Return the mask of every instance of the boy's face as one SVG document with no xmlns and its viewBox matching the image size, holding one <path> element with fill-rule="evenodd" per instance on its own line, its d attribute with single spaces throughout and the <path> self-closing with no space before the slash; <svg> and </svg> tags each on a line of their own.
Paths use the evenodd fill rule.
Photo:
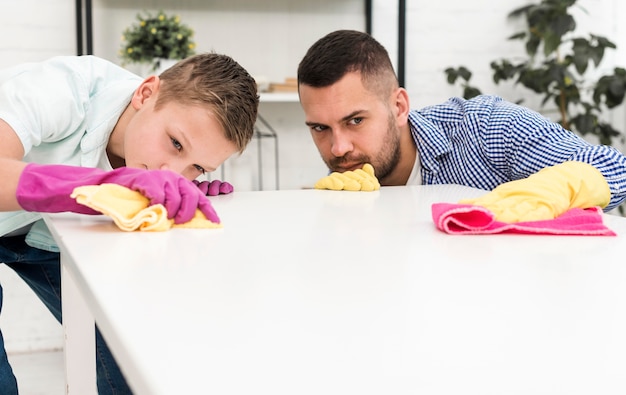
<svg viewBox="0 0 626 395">
<path fill-rule="evenodd" d="M 393 111 L 393 104 L 382 100 L 363 86 L 360 73 L 350 72 L 334 84 L 326 87 L 318 88 L 303 84 L 299 86 L 300 100 L 312 137 L 325 163 L 331 171 L 343 172 L 360 168 L 366 163 L 372 164 L 379 179 L 385 178 L 395 170 L 400 157 L 400 130 Z"/>
<path fill-rule="evenodd" d="M 140 88 L 131 101 L 131 105 L 137 110 L 128 122 L 124 136 L 124 156 L 127 167 L 151 169 L 166 169 L 178 173 L 191 180 L 196 178 L 204 172 L 212 172 L 237 151 L 235 144 L 226 139 L 224 131 L 210 111 L 201 106 L 182 105 L 176 102 L 168 102 L 156 110 L 155 106 L 158 95 L 158 78 L 156 85 Z"/>
</svg>

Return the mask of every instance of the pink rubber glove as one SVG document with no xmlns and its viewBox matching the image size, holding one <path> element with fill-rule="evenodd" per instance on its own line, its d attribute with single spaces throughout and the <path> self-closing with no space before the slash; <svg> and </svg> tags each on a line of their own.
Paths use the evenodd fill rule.
<svg viewBox="0 0 626 395">
<path fill-rule="evenodd" d="M 202 181 L 194 180 L 194 182 L 206 196 L 216 196 L 222 194 L 228 194 L 233 192 L 234 188 L 230 183 L 217 180 L 209 181 Z"/>
<path fill-rule="evenodd" d="M 18 182 L 16 197 L 21 207 L 26 211 L 41 212 L 73 212 L 87 214 L 100 214 L 95 211 L 76 202 L 70 195 L 75 187 L 89 185 L 98 185 L 106 183 L 114 183 L 139 192 L 150 200 L 150 205 L 159 204 L 164 205 L 168 213 L 168 218 L 173 218 L 175 223 L 185 223 L 193 218 L 197 207 L 213 223 L 220 223 L 219 217 L 206 197 L 193 183 L 176 173 L 165 170 L 147 170 L 123 167 L 108 172 L 101 169 L 77 167 L 62 165 L 42 165 L 30 163 L 25 168 Z"/>
</svg>

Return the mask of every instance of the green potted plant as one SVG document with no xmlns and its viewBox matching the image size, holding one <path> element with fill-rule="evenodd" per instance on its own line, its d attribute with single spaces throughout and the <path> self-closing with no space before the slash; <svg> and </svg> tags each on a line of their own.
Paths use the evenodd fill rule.
<svg viewBox="0 0 626 395">
<path fill-rule="evenodd" d="M 497 84 L 503 81 L 512 80 L 516 83 L 543 97 L 542 105 L 552 104 L 558 113 L 558 122 L 566 128 L 583 135 L 589 134 L 595 136 L 601 144 L 612 145 L 615 140 L 623 141 L 625 135 L 614 128 L 602 115 L 623 103 L 626 92 L 626 69 L 616 66 L 612 73 L 606 73 L 599 78 L 594 78 L 594 70 L 600 65 L 606 49 L 615 49 L 616 45 L 604 37 L 590 33 L 587 37 L 578 37 L 573 35 L 576 25 L 574 18 L 570 13 L 570 8 L 576 4 L 576 0 L 540 0 L 539 2 L 515 9 L 509 15 L 510 19 L 524 18 L 526 24 L 525 29 L 509 37 L 510 40 L 521 40 L 524 44 L 528 58 L 520 60 L 499 59 L 490 63 L 493 72 L 493 81 Z M 470 84 L 471 72 L 464 65 L 456 68 L 450 67 L 445 70 L 449 84 L 459 83 L 463 90 L 463 97 L 468 98 L 480 94 L 481 90 Z"/>
<path fill-rule="evenodd" d="M 181 23 L 179 16 L 169 16 L 161 10 L 155 15 L 145 11 L 136 15 L 137 22 L 124 30 L 122 38 L 122 46 L 120 50 L 120 55 L 123 65 L 136 63 L 151 65 L 151 71 L 157 70 L 165 59 L 180 60 L 195 54 L 195 44 L 193 40 L 194 31 L 188 26 Z"/>
</svg>

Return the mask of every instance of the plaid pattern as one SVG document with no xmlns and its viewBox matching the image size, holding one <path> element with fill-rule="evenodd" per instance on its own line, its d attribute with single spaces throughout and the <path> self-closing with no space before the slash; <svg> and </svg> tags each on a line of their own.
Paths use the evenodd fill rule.
<svg viewBox="0 0 626 395">
<path fill-rule="evenodd" d="M 605 210 L 615 209 L 626 197 L 626 156 L 611 146 L 593 145 L 558 124 L 527 108 L 505 101 L 498 97 L 483 95 L 469 100 L 452 98 L 442 104 L 411 111 L 409 115 L 410 129 L 419 151 L 423 184 L 459 184 L 489 190 L 505 182 L 525 178 L 545 167 L 571 160 L 589 163 L 601 171 L 608 183 L 612 194 L 611 200 Z"/>
</svg>

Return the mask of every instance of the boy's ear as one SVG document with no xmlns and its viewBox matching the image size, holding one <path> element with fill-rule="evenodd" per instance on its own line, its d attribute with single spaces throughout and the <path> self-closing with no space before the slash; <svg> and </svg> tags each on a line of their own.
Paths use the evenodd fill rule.
<svg viewBox="0 0 626 395">
<path fill-rule="evenodd" d="M 142 107 L 145 103 L 145 101 L 151 98 L 156 98 L 156 93 L 158 92 L 160 84 L 160 80 L 158 76 L 154 75 L 146 78 L 135 91 L 131 99 L 131 105 L 137 110 Z"/>
</svg>

